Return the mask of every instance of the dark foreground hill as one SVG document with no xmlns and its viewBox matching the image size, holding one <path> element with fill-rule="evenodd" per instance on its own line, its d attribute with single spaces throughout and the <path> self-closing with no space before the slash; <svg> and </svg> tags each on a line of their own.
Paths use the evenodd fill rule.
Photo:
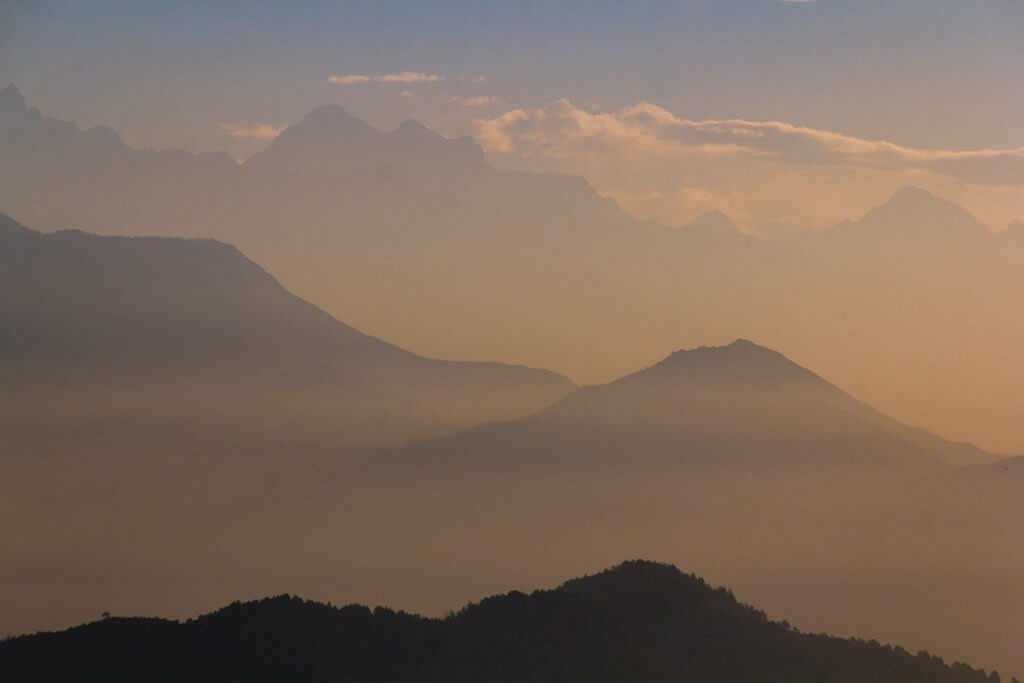
<svg viewBox="0 0 1024 683">
<path fill-rule="evenodd" d="M 489 597 L 439 621 L 388 609 L 354 605 L 338 608 L 285 595 L 231 606 L 184 623 L 153 618 L 109 618 L 64 631 L 14 638 L 0 644 L 0 679 L 7 681 L 628 681 L 648 681 L 909 682 L 948 682 L 999 681 L 999 676 L 958 663 L 950 665 L 924 652 L 913 655 L 899 647 L 799 632 L 734 599 L 731 592 L 664 564 L 633 560 L 593 576 L 571 580 L 556 589 Z"/>
</svg>

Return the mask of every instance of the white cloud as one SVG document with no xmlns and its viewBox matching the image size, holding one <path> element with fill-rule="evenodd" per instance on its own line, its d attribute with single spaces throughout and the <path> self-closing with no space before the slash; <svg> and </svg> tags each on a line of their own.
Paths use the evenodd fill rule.
<svg viewBox="0 0 1024 683">
<path fill-rule="evenodd" d="M 276 138 L 287 126 L 274 126 L 267 124 L 254 124 L 243 121 L 238 122 L 228 122 L 220 124 L 220 128 L 229 135 L 233 137 L 240 138 L 271 139 Z"/>
<path fill-rule="evenodd" d="M 590 113 L 563 99 L 534 110 L 512 110 L 496 118 L 475 121 L 477 137 L 486 150 L 501 153 L 514 153 L 527 157 L 568 157 L 591 153 L 645 154 L 664 157 L 699 156 L 726 156 L 788 164 L 875 168 L 881 170 L 924 170 L 946 175 L 978 185 L 1024 187 L 1024 149 L 951 151 L 908 148 L 884 141 L 870 141 L 838 133 L 772 121 L 748 121 L 739 119 L 694 121 L 678 118 L 669 111 L 645 101 L 610 113 Z"/>
<path fill-rule="evenodd" d="M 372 82 L 387 83 L 413 83 L 436 82 L 443 80 L 438 74 L 409 71 L 374 75 L 352 74 L 330 76 L 326 83 L 338 85 L 348 85 Z"/>
<path fill-rule="evenodd" d="M 737 119 L 687 120 L 646 101 L 612 112 L 587 111 L 562 98 L 537 109 L 518 109 L 474 122 L 477 140 L 500 166 L 581 174 L 637 216 L 679 224 L 706 209 L 719 208 L 739 220 L 780 221 L 805 225 L 823 225 L 855 215 L 879 203 L 901 185 L 917 184 L 966 205 L 992 226 L 1002 226 L 1024 206 L 1024 149 L 951 151 L 913 148 L 774 121 L 750 121 Z"/>
</svg>

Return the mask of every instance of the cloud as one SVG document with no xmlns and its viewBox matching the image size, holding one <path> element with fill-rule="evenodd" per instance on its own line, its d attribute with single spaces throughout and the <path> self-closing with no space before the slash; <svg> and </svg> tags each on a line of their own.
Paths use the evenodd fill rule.
<svg viewBox="0 0 1024 683">
<path fill-rule="evenodd" d="M 474 121 L 476 139 L 496 163 L 505 168 L 566 172 L 585 176 L 599 191 L 614 198 L 638 217 L 679 224 L 710 208 L 721 209 L 737 220 L 785 222 L 820 227 L 856 215 L 885 200 L 898 187 L 913 183 L 966 205 L 988 224 L 1001 227 L 1024 207 L 1024 149 L 953 151 L 915 148 L 780 122 L 733 119 L 687 120 L 646 101 L 611 112 L 587 111 L 562 98 L 537 109 L 517 109 Z"/>
<path fill-rule="evenodd" d="M 735 119 L 693 121 L 679 118 L 667 110 L 644 101 L 611 113 L 589 113 L 563 98 L 538 109 L 509 111 L 499 117 L 475 121 L 477 138 L 487 151 L 531 157 L 567 158 L 587 154 L 650 155 L 675 158 L 723 156 L 784 164 L 841 167 L 861 167 L 897 171 L 927 170 L 978 185 L 1024 187 L 1024 149 L 951 151 L 908 148 L 884 141 L 870 141 L 838 133 L 772 121 L 751 121 Z"/>
<path fill-rule="evenodd" d="M 373 75 L 351 74 L 330 76 L 326 83 L 338 85 L 348 85 L 373 82 L 384 83 L 413 83 L 438 82 L 444 78 L 436 74 L 410 71 Z"/>
<path fill-rule="evenodd" d="M 237 122 L 228 122 L 220 124 L 220 128 L 232 137 L 241 138 L 270 139 L 276 138 L 287 126 L 276 127 L 268 124 L 254 124 L 243 121 Z"/>
<path fill-rule="evenodd" d="M 493 105 L 498 102 L 498 98 L 496 96 L 491 95 L 487 96 L 476 96 L 464 98 L 459 100 L 460 103 L 466 106 L 475 107 L 479 107 Z"/>
</svg>

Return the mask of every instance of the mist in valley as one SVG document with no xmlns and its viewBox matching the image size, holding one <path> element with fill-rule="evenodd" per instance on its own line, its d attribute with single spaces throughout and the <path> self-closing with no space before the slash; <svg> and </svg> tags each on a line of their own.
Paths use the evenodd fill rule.
<svg viewBox="0 0 1024 683">
<path fill-rule="evenodd" d="M 1021 59 L 1019 7 L 856 7 L 854 2 L 685 3 L 630 13 L 609 6 L 579 16 L 560 7 L 119 8 L 102 22 L 88 8 L 40 13 L 29 2 L 0 7 L 0 673 L 46 670 L 45 659 L 91 679 L 163 680 L 172 672 L 149 648 L 181 648 L 198 681 L 215 624 L 242 639 L 218 676 L 243 676 L 231 656 L 256 669 L 272 654 L 291 676 L 312 672 L 339 680 L 463 680 L 446 666 L 522 659 L 554 681 L 586 676 L 577 658 L 618 681 L 660 675 L 729 680 L 721 661 L 791 659 L 807 680 L 991 680 L 954 661 L 1024 677 L 1024 131 L 1012 115 L 1024 101 L 1005 67 Z M 338 661 L 409 657 L 392 677 L 340 673 Z M 947 81 L 973 93 L 923 106 Z M 757 680 L 785 680 L 785 668 L 765 664 Z M 237 604 L 286 593 L 332 605 L 283 599 Z M 90 25 L 110 40 L 69 36 Z M 230 60 L 198 38 L 240 51 Z M 317 76 L 295 76 L 328 54 Z"/>
</svg>

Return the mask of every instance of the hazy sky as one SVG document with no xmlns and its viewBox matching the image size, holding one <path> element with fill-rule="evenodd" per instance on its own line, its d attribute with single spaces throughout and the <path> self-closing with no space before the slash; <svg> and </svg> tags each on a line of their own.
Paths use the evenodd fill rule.
<svg viewBox="0 0 1024 683">
<path fill-rule="evenodd" d="M 479 119 L 493 119 L 513 110 L 536 112 L 570 106 L 586 114 L 610 114 L 648 103 L 682 121 L 778 122 L 867 141 L 885 140 L 909 152 L 895 162 L 888 155 L 852 165 L 771 150 L 781 164 L 723 162 L 719 153 L 706 177 L 696 177 L 709 160 L 661 156 L 654 165 L 633 147 L 598 137 L 586 150 L 538 146 L 488 147 L 498 165 L 552 168 L 581 173 L 636 214 L 678 224 L 715 205 L 745 224 L 779 221 L 816 227 L 864 211 L 902 184 L 919 183 L 965 204 L 994 230 L 1024 212 L 1024 77 L 1024 3 L 1019 0 L 822 0 L 714 0 L 670 2 L 260 2 L 5 2 L 0 7 L 0 83 L 18 83 L 29 101 L 49 114 L 88 126 L 107 124 L 133 146 L 182 147 L 194 151 L 228 150 L 240 159 L 265 146 L 277 131 L 321 103 L 339 103 L 378 127 L 389 128 L 411 116 L 448 135 L 480 132 Z M 954 162 L 959 171 L 907 162 L 943 151 L 1016 150 L 992 160 L 985 153 Z M 618 167 L 629 182 L 607 171 Z M 821 185 L 816 193 L 793 189 Z"/>
</svg>

